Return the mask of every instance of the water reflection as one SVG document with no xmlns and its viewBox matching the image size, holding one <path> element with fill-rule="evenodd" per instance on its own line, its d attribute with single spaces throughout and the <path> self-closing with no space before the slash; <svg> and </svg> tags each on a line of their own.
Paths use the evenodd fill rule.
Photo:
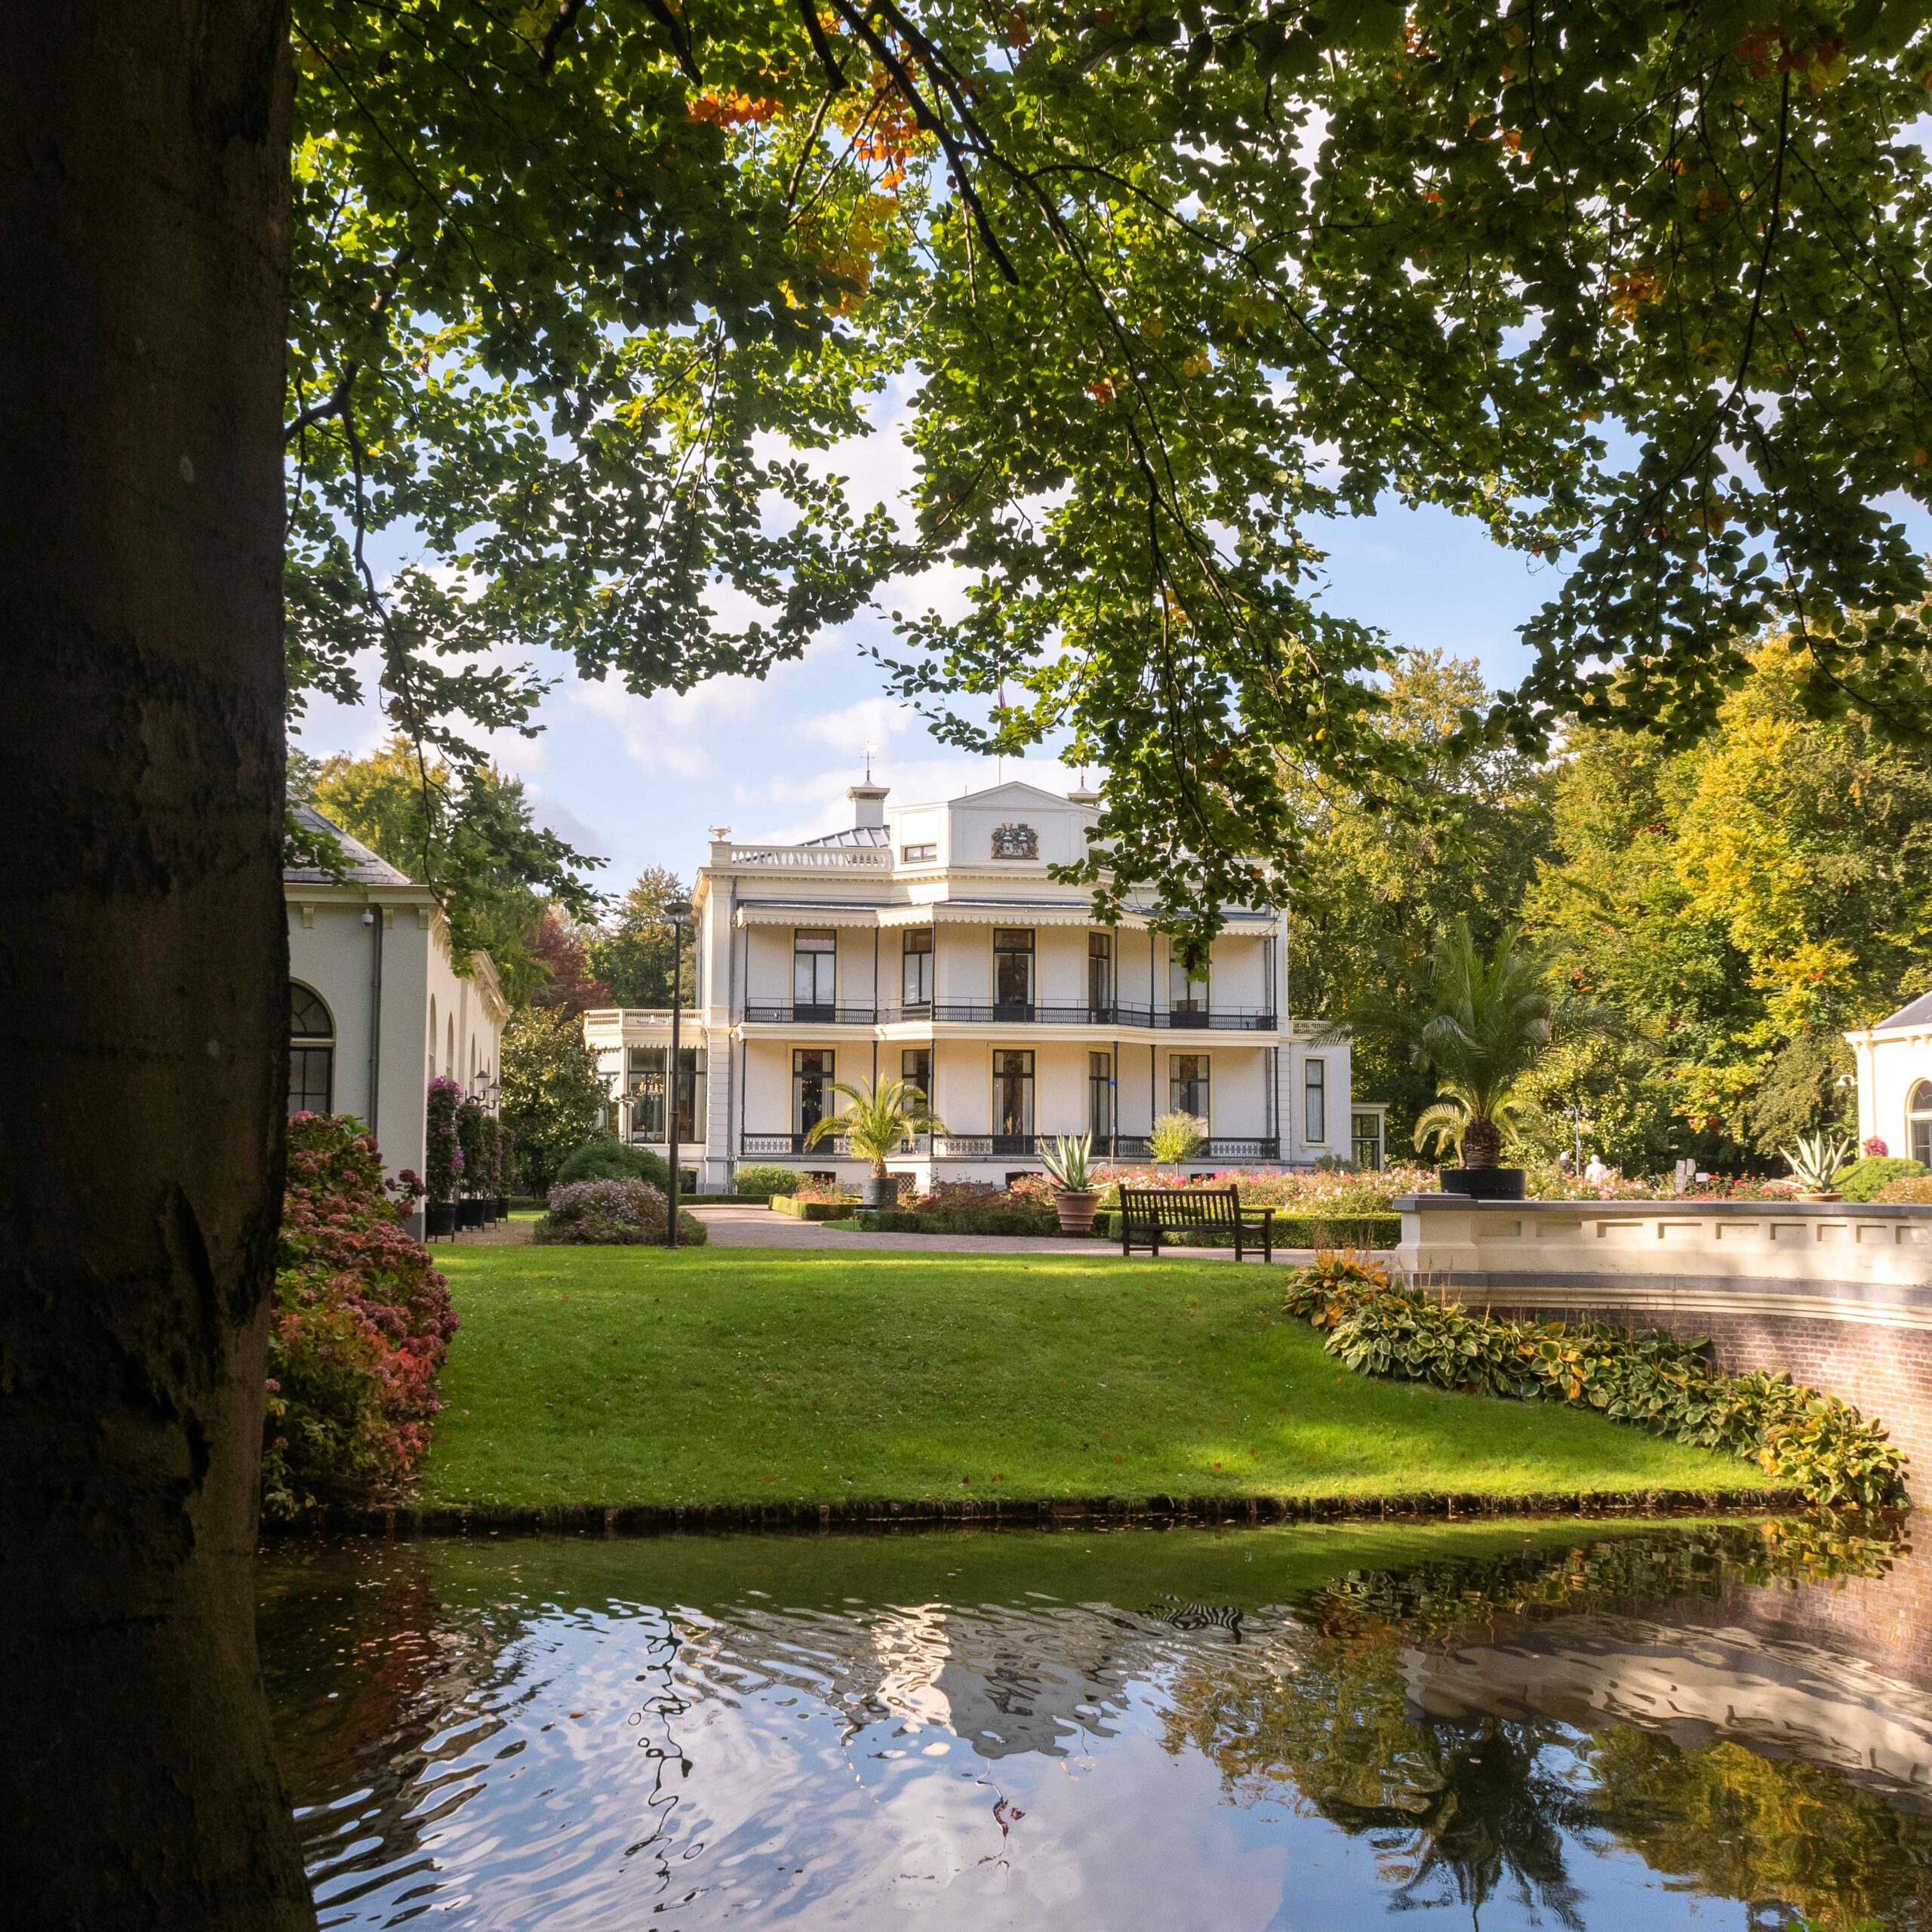
<svg viewBox="0 0 1932 1932">
<path fill-rule="evenodd" d="M 1481 1927 L 1932 1926 L 1932 1710 L 1919 1559 L 1888 1540 L 1762 1522 L 1729 1526 L 1378 1529 L 309 1545 L 275 1550 L 263 1564 L 263 1642 L 288 1775 L 302 1811 L 325 1924 L 516 1927 L 763 1925 L 1223 1928 L 1353 1927 L 1419 1911 Z"/>
</svg>

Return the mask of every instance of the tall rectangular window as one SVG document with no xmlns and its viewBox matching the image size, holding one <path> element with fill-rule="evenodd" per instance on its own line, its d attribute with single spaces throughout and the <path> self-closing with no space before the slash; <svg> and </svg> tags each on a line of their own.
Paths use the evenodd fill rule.
<svg viewBox="0 0 1932 1932">
<path fill-rule="evenodd" d="M 902 1004 L 905 1009 L 915 1011 L 929 1008 L 933 997 L 934 934 L 931 927 L 909 929 L 903 934 Z"/>
<path fill-rule="evenodd" d="M 835 1054 L 829 1050 L 795 1049 L 792 1057 L 792 1127 L 794 1135 L 801 1139 L 833 1109 L 830 1088 L 835 1077 Z"/>
<path fill-rule="evenodd" d="M 830 1020 L 835 1014 L 836 935 L 832 930 L 800 930 L 795 931 L 793 1001 L 795 1018 Z"/>
<path fill-rule="evenodd" d="M 706 1062 L 705 1049 L 681 1047 L 678 1051 L 676 1094 L 678 1135 L 681 1145 L 696 1146 L 703 1140 Z"/>
<path fill-rule="evenodd" d="M 994 1152 L 1022 1152 L 1029 1151 L 1034 1121 L 1034 1054 L 1029 1050 L 995 1050 L 993 1056 Z"/>
<path fill-rule="evenodd" d="M 1114 1134 L 1114 1097 L 1112 1054 L 1109 1052 L 1094 1051 L 1089 1054 L 1089 1095 L 1088 1128 L 1097 1148 L 1110 1141 Z"/>
<path fill-rule="evenodd" d="M 994 995 L 995 1007 L 1016 1014 L 1023 1009 L 1029 1013 L 1033 1001 L 1034 934 L 1030 930 L 995 929 L 994 934 Z"/>
<path fill-rule="evenodd" d="M 1312 1057 L 1304 1063 L 1304 1140 L 1309 1143 L 1321 1144 L 1327 1140 L 1325 1061 Z"/>
<path fill-rule="evenodd" d="M 1171 955 L 1169 1004 L 1171 1023 L 1178 1026 L 1191 1024 L 1206 1025 L 1210 1009 L 1209 968 L 1206 961 L 1192 971 L 1185 965 L 1177 952 Z"/>
<path fill-rule="evenodd" d="M 629 1049 L 626 1088 L 629 1097 L 631 1138 L 660 1145 L 666 1140 L 666 1091 L 665 1071 L 667 1049 L 662 1046 Z"/>
<path fill-rule="evenodd" d="M 1383 1117 L 1379 1112 L 1356 1112 L 1352 1118 L 1352 1157 L 1356 1167 L 1379 1171 L 1384 1164 L 1383 1136 Z"/>
<path fill-rule="evenodd" d="M 923 1047 L 904 1049 L 902 1052 L 901 1079 L 917 1089 L 930 1108 L 932 1099 L 931 1074 L 931 1048 Z"/>
<path fill-rule="evenodd" d="M 1090 932 L 1088 946 L 1088 1001 L 1089 1015 L 1096 1019 L 1104 1019 L 1109 1016 L 1113 1005 L 1114 961 L 1112 934 L 1104 932 Z"/>
<path fill-rule="evenodd" d="M 1204 1120 L 1211 1119 L 1211 1057 L 1205 1054 L 1173 1054 L 1170 1055 L 1169 1110 L 1185 1112 Z"/>
</svg>

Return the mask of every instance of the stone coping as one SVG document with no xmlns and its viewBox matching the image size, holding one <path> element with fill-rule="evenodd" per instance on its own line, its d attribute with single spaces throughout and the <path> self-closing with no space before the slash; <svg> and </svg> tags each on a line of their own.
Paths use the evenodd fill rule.
<svg viewBox="0 0 1932 1932">
<path fill-rule="evenodd" d="M 1423 1193 L 1396 1197 L 1392 1211 L 1404 1214 L 1451 1210 L 1463 1213 L 1519 1214 L 1527 1211 L 1628 1215 L 1644 1213 L 1760 1217 L 1769 1212 L 1781 1216 L 1832 1217 L 1851 1214 L 1863 1217 L 1903 1220 L 1932 1217 L 1932 1203 L 1698 1199 L 1676 1197 L 1655 1199 L 1569 1199 L 1534 1197 L 1519 1200 L 1481 1199 L 1447 1193 Z"/>
</svg>

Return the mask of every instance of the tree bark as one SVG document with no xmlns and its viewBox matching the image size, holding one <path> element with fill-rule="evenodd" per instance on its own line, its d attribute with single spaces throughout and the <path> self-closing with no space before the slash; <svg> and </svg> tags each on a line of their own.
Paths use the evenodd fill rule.
<svg viewBox="0 0 1932 1932">
<path fill-rule="evenodd" d="M 1502 1142 L 1501 1131 L 1494 1121 L 1479 1115 L 1471 1118 L 1465 1128 L 1462 1141 L 1461 1158 L 1465 1168 L 1494 1168 L 1499 1164 Z"/>
<path fill-rule="evenodd" d="M 278 1201 L 286 1024 L 286 935 L 278 874 L 282 741 L 280 426 L 288 235 L 288 60 L 282 0 L 92 0 L 85 7 L 14 4 L 0 66 L 0 630 L 8 674 L 0 727 L 12 820 L 0 882 L 0 1633 L 8 1708 L 0 1764 L 0 1892 L 10 1924 L 46 1927 L 293 1927 L 314 1924 L 292 1822 L 272 1759 L 254 1646 L 251 1579 L 267 1313 Z"/>
</svg>

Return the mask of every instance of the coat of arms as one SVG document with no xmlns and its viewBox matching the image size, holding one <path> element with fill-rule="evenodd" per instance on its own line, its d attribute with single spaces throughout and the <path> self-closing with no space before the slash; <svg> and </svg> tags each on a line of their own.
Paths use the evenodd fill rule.
<svg viewBox="0 0 1932 1932">
<path fill-rule="evenodd" d="M 1038 835 L 1035 829 L 1024 823 L 1004 824 L 995 828 L 992 835 L 992 856 L 997 860 L 1037 860 L 1038 857 Z"/>
</svg>

